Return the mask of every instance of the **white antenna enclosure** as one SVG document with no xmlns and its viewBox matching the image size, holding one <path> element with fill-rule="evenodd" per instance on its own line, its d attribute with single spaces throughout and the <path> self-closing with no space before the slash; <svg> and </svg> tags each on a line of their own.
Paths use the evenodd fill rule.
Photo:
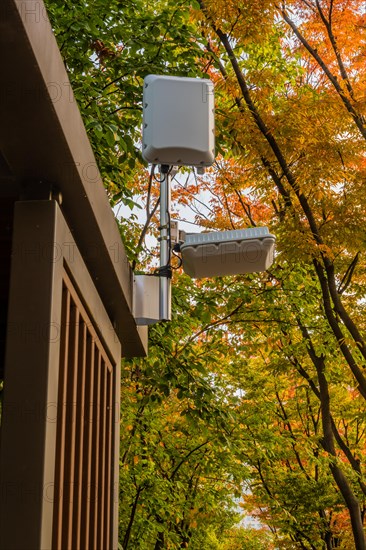
<svg viewBox="0 0 366 550">
<path fill-rule="evenodd" d="M 163 165 L 190 166 L 209 166 L 214 162 L 215 156 L 214 98 L 213 83 L 207 79 L 168 76 L 148 75 L 144 80 L 143 105 L 143 143 L 142 154 L 144 159 L 150 163 Z"/>
</svg>

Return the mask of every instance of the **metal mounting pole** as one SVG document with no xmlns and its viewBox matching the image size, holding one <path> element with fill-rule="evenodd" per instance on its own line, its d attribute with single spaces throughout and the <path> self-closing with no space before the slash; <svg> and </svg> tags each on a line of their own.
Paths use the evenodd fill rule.
<svg viewBox="0 0 366 550">
<path fill-rule="evenodd" d="M 160 277 L 159 314 L 160 320 L 165 321 L 171 320 L 171 289 L 170 244 L 170 198 L 171 194 L 170 189 L 170 180 L 169 171 L 170 167 L 163 164 L 160 168 L 161 181 L 160 179 Z"/>
</svg>

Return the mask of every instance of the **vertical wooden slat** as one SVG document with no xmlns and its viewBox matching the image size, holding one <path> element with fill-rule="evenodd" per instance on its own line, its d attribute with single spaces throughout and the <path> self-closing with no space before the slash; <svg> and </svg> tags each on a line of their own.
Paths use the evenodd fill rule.
<svg viewBox="0 0 366 550">
<path fill-rule="evenodd" d="M 111 487 L 112 479 L 112 473 L 111 469 L 113 464 L 112 457 L 112 449 L 113 427 L 112 419 L 113 417 L 113 386 L 112 382 L 113 376 L 113 371 L 108 369 L 107 372 L 107 419 L 106 442 L 106 458 L 105 479 L 106 495 L 105 499 L 106 507 L 106 513 L 104 531 L 105 548 L 110 548 L 110 533 L 112 496 L 113 492 Z M 117 425 L 116 429 L 118 429 Z"/>
<path fill-rule="evenodd" d="M 111 464 L 112 480 L 111 487 L 112 493 L 111 497 L 112 513 L 110 529 L 110 534 L 111 538 L 110 549 L 117 550 L 118 546 L 118 535 L 119 513 L 118 507 L 119 497 L 119 463 L 120 441 L 120 399 L 121 369 L 120 362 L 113 364 L 113 377 L 111 381 L 112 385 L 113 403 L 113 417 L 112 458 Z"/>
<path fill-rule="evenodd" d="M 74 507 L 75 511 L 73 520 L 72 531 L 72 550 L 80 550 L 81 526 L 82 500 L 82 474 L 84 447 L 84 424 L 83 420 L 85 413 L 85 386 L 86 370 L 87 366 L 86 361 L 87 331 L 86 323 L 83 320 L 80 324 L 79 337 L 78 371 L 77 375 L 78 379 L 77 386 L 76 413 L 76 423 L 75 467 L 74 494 Z"/>
<path fill-rule="evenodd" d="M 99 485 L 99 457 L 100 435 L 100 399 L 101 377 L 101 366 L 102 360 L 100 351 L 98 348 L 95 355 L 94 387 L 93 398 L 93 421 L 92 430 L 93 434 L 92 439 L 92 482 L 91 503 L 90 526 L 90 544 L 89 548 L 92 550 L 100 550 L 98 546 L 98 524 L 99 520 L 98 515 Z"/>
<path fill-rule="evenodd" d="M 91 499 L 92 493 L 91 489 L 92 479 L 92 454 L 93 450 L 92 446 L 93 424 L 94 420 L 93 411 L 94 381 L 95 359 L 95 342 L 91 335 L 88 333 L 87 345 L 85 389 L 84 435 L 83 473 L 82 482 L 82 493 L 81 536 L 80 545 L 81 549 L 85 549 L 89 548 L 89 540 Z"/>
<path fill-rule="evenodd" d="M 62 536 L 62 532 L 61 527 L 63 523 L 63 504 L 62 506 L 65 478 L 64 472 L 65 464 L 66 428 L 67 379 L 68 371 L 70 312 L 70 293 L 64 285 L 62 299 L 60 355 L 59 388 L 57 414 L 57 439 L 56 454 L 55 477 L 55 491 L 53 541 L 53 548 L 61 548 Z"/>
<path fill-rule="evenodd" d="M 64 518 L 62 528 L 62 549 L 72 549 L 72 523 L 74 507 L 74 491 L 73 491 L 75 480 L 75 455 L 76 433 L 76 410 L 77 388 L 79 332 L 79 322 L 80 314 L 74 303 L 72 302 L 70 319 L 69 352 L 68 388 L 67 413 L 66 440 L 68 448 L 65 454 L 65 480 L 68 481 L 64 484 L 63 515 Z"/>
<path fill-rule="evenodd" d="M 106 426 L 107 396 L 107 370 L 105 361 L 103 359 L 101 367 L 101 371 L 100 414 L 101 412 L 100 421 L 100 434 L 101 438 L 99 448 L 99 491 L 98 514 L 99 521 L 98 522 L 98 548 L 104 548 L 104 537 L 105 507 L 105 478 L 106 456 Z"/>
</svg>

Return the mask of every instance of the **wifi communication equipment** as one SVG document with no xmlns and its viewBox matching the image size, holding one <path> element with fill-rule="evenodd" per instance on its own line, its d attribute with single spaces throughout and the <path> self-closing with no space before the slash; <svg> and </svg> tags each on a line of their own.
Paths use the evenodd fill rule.
<svg viewBox="0 0 366 550">
<path fill-rule="evenodd" d="M 273 262 L 275 238 L 265 227 L 229 231 L 192 234 L 180 233 L 176 222 L 171 220 L 170 207 L 170 182 L 173 166 L 193 166 L 199 171 L 213 164 L 215 155 L 214 95 L 212 81 L 205 79 L 157 75 L 149 75 L 144 79 L 143 102 L 143 121 L 142 156 L 149 163 L 160 166 L 160 266 L 154 276 L 142 275 L 134 275 L 134 315 L 137 325 L 147 325 L 171 319 L 171 285 L 172 267 L 171 263 L 172 243 L 176 243 L 180 252 L 184 271 L 193 278 L 221 276 L 265 271 Z"/>
</svg>

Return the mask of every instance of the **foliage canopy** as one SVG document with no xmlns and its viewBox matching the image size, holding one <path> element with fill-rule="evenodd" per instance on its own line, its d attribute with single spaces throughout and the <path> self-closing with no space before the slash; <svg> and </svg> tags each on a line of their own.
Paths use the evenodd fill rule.
<svg viewBox="0 0 366 550">
<path fill-rule="evenodd" d="M 173 190 L 174 203 L 189 206 L 204 196 L 203 204 L 195 214 L 195 222 L 206 228 L 229 229 L 267 224 L 277 237 L 277 260 L 268 273 L 193 282 L 179 271 L 174 277 L 174 318 L 170 325 L 157 325 L 150 331 L 150 355 L 144 360 L 124 362 L 122 385 L 120 542 L 123 548 L 255 549 L 259 548 L 364 549 L 366 389 L 365 294 L 365 164 L 366 114 L 365 88 L 366 22 L 363 3 L 358 0 L 273 0 L 173 2 L 168 0 L 149 3 L 144 0 L 76 2 L 47 0 L 51 20 L 113 205 L 121 201 L 133 208 L 136 193 L 146 197 L 149 220 L 157 190 L 139 154 L 142 79 L 152 73 L 211 77 L 216 88 L 218 159 L 206 176 Z M 120 220 L 122 234 L 133 261 L 147 269 L 140 223 L 133 213 L 129 221 Z M 259 518 L 263 529 L 249 530 L 239 523 L 241 510 Z"/>
</svg>

